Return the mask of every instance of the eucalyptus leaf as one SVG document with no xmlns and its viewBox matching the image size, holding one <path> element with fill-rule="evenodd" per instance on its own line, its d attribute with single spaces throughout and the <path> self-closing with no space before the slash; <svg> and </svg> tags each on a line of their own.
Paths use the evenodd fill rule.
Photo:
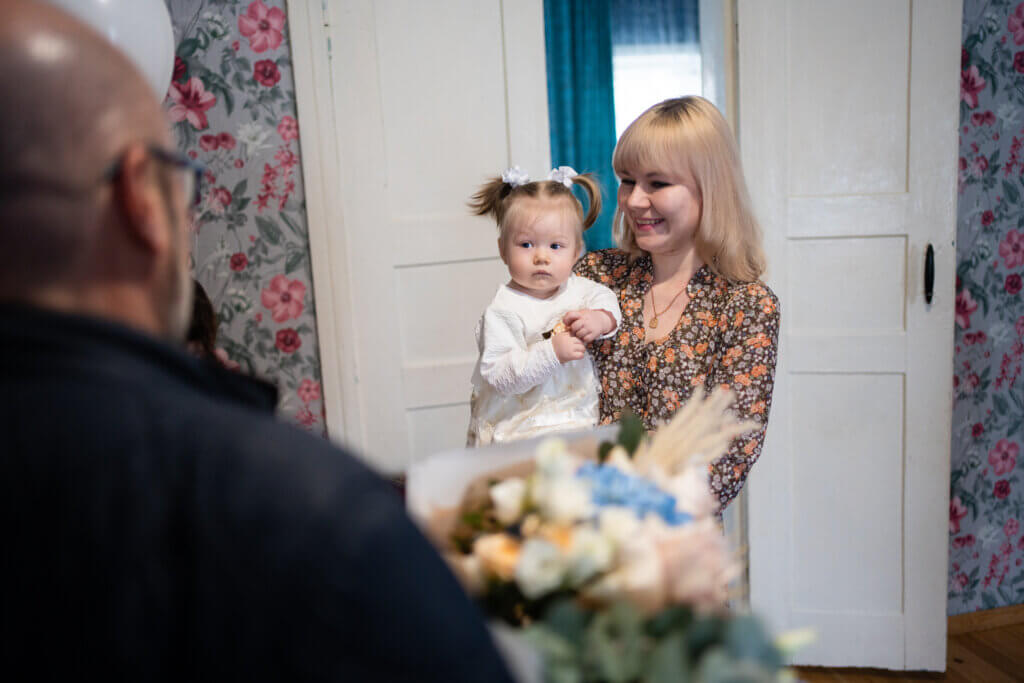
<svg viewBox="0 0 1024 683">
<path fill-rule="evenodd" d="M 766 669 L 753 660 L 739 660 L 731 657 L 724 647 L 711 648 L 700 660 L 697 670 L 697 679 L 703 683 L 776 683 L 775 670 Z"/>
<path fill-rule="evenodd" d="M 688 650 L 694 660 L 698 659 L 706 649 L 721 642 L 724 623 L 722 618 L 712 615 L 706 615 L 696 619 L 687 630 L 686 637 Z"/>
<path fill-rule="evenodd" d="M 627 410 L 622 413 L 620 424 L 620 429 L 617 441 L 632 456 L 639 445 L 645 434 L 643 423 L 640 418 L 631 411 Z"/>
<path fill-rule="evenodd" d="M 725 628 L 724 641 L 730 655 L 739 659 L 752 659 L 769 668 L 775 669 L 780 667 L 784 664 L 782 656 L 761 621 L 752 615 L 739 615 L 730 620 Z"/>
<path fill-rule="evenodd" d="M 645 683 L 689 683 L 691 679 L 690 670 L 684 638 L 681 632 L 676 632 L 660 641 L 647 660 L 645 669 L 641 681 Z"/>
<path fill-rule="evenodd" d="M 574 600 L 564 599 L 553 604 L 545 613 L 543 617 L 543 625 L 552 632 L 557 634 L 568 642 L 578 646 L 583 642 L 588 620 L 588 614 L 578 606 Z"/>
<path fill-rule="evenodd" d="M 639 677 L 644 659 L 644 637 L 640 614 L 632 605 L 620 601 L 607 610 L 596 615 L 588 627 L 585 636 L 585 664 L 593 668 L 599 680 L 615 683 L 626 683 Z"/>
</svg>

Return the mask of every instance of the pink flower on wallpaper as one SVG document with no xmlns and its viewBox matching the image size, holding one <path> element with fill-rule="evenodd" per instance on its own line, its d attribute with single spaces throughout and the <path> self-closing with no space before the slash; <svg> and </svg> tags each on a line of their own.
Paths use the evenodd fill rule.
<svg viewBox="0 0 1024 683">
<path fill-rule="evenodd" d="M 261 296 L 261 301 L 264 307 L 271 310 L 273 319 L 277 322 L 282 322 L 299 316 L 304 309 L 303 298 L 307 287 L 299 280 L 289 280 L 286 276 L 279 274 L 272 279 L 269 287 L 263 290 Z"/>
<path fill-rule="evenodd" d="M 295 118 L 285 115 L 281 120 L 277 127 L 278 132 L 283 140 L 287 141 L 298 138 L 298 126 Z"/>
<path fill-rule="evenodd" d="M 988 462 L 992 465 L 994 474 L 997 476 L 1005 475 L 1014 469 L 1017 457 L 1019 454 L 1019 446 L 1014 442 L 1004 439 L 1000 439 L 989 453 Z"/>
<path fill-rule="evenodd" d="M 1019 45 L 1024 44 L 1024 3 L 1020 3 L 1015 9 L 1013 13 L 1008 17 L 1007 26 L 1008 31 L 1012 34 L 1015 44 Z"/>
<path fill-rule="evenodd" d="M 986 227 L 994 222 L 994 213 L 990 210 L 985 210 L 982 214 L 981 219 L 982 225 Z"/>
<path fill-rule="evenodd" d="M 172 77 L 172 81 L 181 81 L 187 74 L 187 64 L 179 57 L 175 55 Z"/>
<path fill-rule="evenodd" d="M 972 437 L 977 438 L 981 436 L 984 432 L 984 425 L 980 422 L 976 422 L 972 427 Z"/>
<path fill-rule="evenodd" d="M 972 345 L 986 342 L 988 338 L 985 332 L 981 330 L 973 333 L 966 333 L 964 336 L 964 342 L 968 345 Z"/>
<path fill-rule="evenodd" d="M 275 154 L 274 158 L 278 163 L 280 167 L 290 169 L 295 167 L 298 163 L 298 157 L 291 150 L 286 147 L 282 147 Z"/>
<path fill-rule="evenodd" d="M 1005 522 L 1003 530 L 1007 538 L 1011 539 L 1019 532 L 1020 526 L 1018 520 L 1015 518 L 1010 518 Z"/>
<path fill-rule="evenodd" d="M 1003 479 L 996 482 L 993 488 L 993 496 L 996 498 L 1001 500 L 1007 498 L 1011 492 L 1010 484 L 1008 480 Z"/>
<path fill-rule="evenodd" d="M 986 112 L 972 114 L 971 121 L 975 126 L 986 125 L 993 125 L 996 121 L 996 117 L 992 111 L 984 111 Z"/>
<path fill-rule="evenodd" d="M 986 82 L 981 75 L 976 65 L 973 65 L 962 71 L 961 80 L 961 99 L 972 109 L 978 107 L 978 94 L 986 87 Z"/>
<path fill-rule="evenodd" d="M 983 155 L 979 155 L 972 161 L 972 170 L 976 176 L 982 176 L 989 167 L 989 160 Z"/>
<path fill-rule="evenodd" d="M 950 522 L 949 528 L 951 534 L 957 534 L 960 530 L 960 520 L 967 515 L 967 509 L 963 504 L 958 496 L 954 495 L 951 499 L 949 508 Z"/>
<path fill-rule="evenodd" d="M 253 77 L 255 81 L 264 86 L 269 87 L 273 86 L 280 80 L 281 76 L 280 70 L 275 62 L 271 60 L 260 60 L 254 63 L 253 71 L 254 69 Z"/>
<path fill-rule="evenodd" d="M 236 145 L 236 140 L 230 133 L 222 132 L 217 136 L 217 140 L 219 147 L 228 150 L 234 149 Z"/>
<path fill-rule="evenodd" d="M 956 549 L 967 547 L 971 547 L 975 544 L 976 540 L 973 534 L 969 534 L 962 536 L 955 537 L 952 543 L 953 548 Z"/>
<path fill-rule="evenodd" d="M 212 201 L 217 202 L 221 207 L 226 208 L 231 204 L 232 197 L 230 191 L 221 186 L 212 190 L 211 193 Z"/>
<path fill-rule="evenodd" d="M 278 331 L 275 338 L 275 346 L 281 351 L 285 353 L 292 353 L 298 350 L 301 346 L 301 339 L 297 331 L 292 328 L 285 328 Z"/>
<path fill-rule="evenodd" d="M 199 137 L 199 147 L 205 151 L 213 151 L 219 148 L 219 144 L 218 137 L 214 135 L 205 134 Z"/>
<path fill-rule="evenodd" d="M 956 301 L 956 322 L 962 329 L 966 329 L 970 327 L 970 315 L 977 310 L 978 306 L 977 302 L 973 300 L 968 290 L 964 289 L 957 294 Z"/>
<path fill-rule="evenodd" d="M 261 52 L 279 47 L 282 41 L 282 30 L 285 23 L 285 16 L 282 10 L 276 7 L 269 9 L 260 0 L 256 0 L 248 6 L 246 13 L 239 17 L 239 32 L 249 39 L 251 49 L 255 52 Z"/>
<path fill-rule="evenodd" d="M 1024 51 L 1020 51 L 1014 54 L 1013 63 L 1014 70 L 1020 73 L 1024 73 Z"/>
<path fill-rule="evenodd" d="M 230 269 L 236 272 L 242 271 L 248 266 L 249 262 L 245 253 L 237 252 L 230 257 Z"/>
<path fill-rule="evenodd" d="M 187 120 L 196 130 L 202 130 L 208 128 L 208 121 L 205 112 L 216 104 L 216 97 L 211 93 L 207 92 L 201 80 L 194 76 L 184 83 L 172 83 L 168 93 L 172 103 L 168 110 L 168 114 L 171 121 L 176 122 Z"/>
<path fill-rule="evenodd" d="M 304 403 L 309 403 L 320 399 L 321 393 L 320 384 L 310 379 L 303 379 L 297 390 L 297 394 Z"/>
<path fill-rule="evenodd" d="M 1013 295 L 1020 293 L 1024 284 L 1020 275 L 1016 273 L 1014 273 L 1007 276 L 1004 285 L 1005 290 L 1008 294 Z"/>
<path fill-rule="evenodd" d="M 1005 268 L 1012 269 L 1024 265 L 1024 234 L 1019 233 L 1016 229 L 1010 229 L 1002 241 L 999 246 L 999 254 L 1004 260 Z"/>
<path fill-rule="evenodd" d="M 960 593 L 969 583 L 969 578 L 966 573 L 961 572 L 950 577 L 950 590 L 954 593 Z"/>
<path fill-rule="evenodd" d="M 315 423 L 316 419 L 315 415 L 310 410 L 308 406 L 304 406 L 296 413 L 295 417 L 296 421 L 301 425 L 305 427 L 310 427 Z"/>
</svg>

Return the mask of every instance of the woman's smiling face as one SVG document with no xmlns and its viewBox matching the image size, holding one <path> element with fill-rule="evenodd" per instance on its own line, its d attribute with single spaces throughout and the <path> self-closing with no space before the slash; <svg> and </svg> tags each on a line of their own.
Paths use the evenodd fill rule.
<svg viewBox="0 0 1024 683">
<path fill-rule="evenodd" d="M 701 195 L 691 174 L 665 170 L 651 166 L 642 165 L 635 168 L 628 168 L 621 174 L 617 198 L 620 209 L 628 216 L 638 248 L 653 254 L 662 254 L 695 248 L 695 237 L 701 218 Z"/>
</svg>

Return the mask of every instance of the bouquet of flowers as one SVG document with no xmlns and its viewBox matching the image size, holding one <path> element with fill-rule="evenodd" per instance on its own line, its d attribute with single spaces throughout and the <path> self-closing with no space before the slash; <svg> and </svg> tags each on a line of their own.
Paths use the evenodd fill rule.
<svg viewBox="0 0 1024 683">
<path fill-rule="evenodd" d="M 726 450 L 731 440 L 754 425 L 737 421 L 728 410 L 732 397 L 721 389 L 706 400 L 699 389 L 673 420 L 647 439 L 639 419 L 624 418 L 615 442 L 574 441 L 552 438 L 539 442 L 532 456 L 477 476 L 466 484 L 457 507 L 417 511 L 425 526 L 464 585 L 489 615 L 516 629 L 542 655 L 546 681 L 776 681 L 782 674 L 782 653 L 755 618 L 728 613 L 729 586 L 740 570 L 719 525 L 717 503 L 707 484 L 708 464 Z"/>
</svg>

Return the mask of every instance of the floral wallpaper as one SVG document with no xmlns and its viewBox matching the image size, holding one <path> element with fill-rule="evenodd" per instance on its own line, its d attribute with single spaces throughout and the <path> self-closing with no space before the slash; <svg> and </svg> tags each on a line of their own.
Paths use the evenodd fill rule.
<svg viewBox="0 0 1024 683">
<path fill-rule="evenodd" d="M 965 0 L 961 70 L 958 245 L 956 288 L 956 330 L 951 497 L 949 514 L 950 550 L 948 612 L 954 614 L 1024 603 L 1024 459 L 1020 458 L 1024 435 L 1024 381 L 1021 377 L 1024 354 L 1024 197 L 1024 2 L 1013 0 Z"/>
<path fill-rule="evenodd" d="M 194 276 L 209 294 L 219 318 L 218 345 L 241 370 L 276 382 L 281 393 L 280 413 L 285 418 L 321 435 L 325 434 L 319 360 L 294 93 L 284 0 L 168 0 L 177 43 L 174 73 L 165 105 L 181 148 L 208 168 L 193 243 Z"/>
</svg>

